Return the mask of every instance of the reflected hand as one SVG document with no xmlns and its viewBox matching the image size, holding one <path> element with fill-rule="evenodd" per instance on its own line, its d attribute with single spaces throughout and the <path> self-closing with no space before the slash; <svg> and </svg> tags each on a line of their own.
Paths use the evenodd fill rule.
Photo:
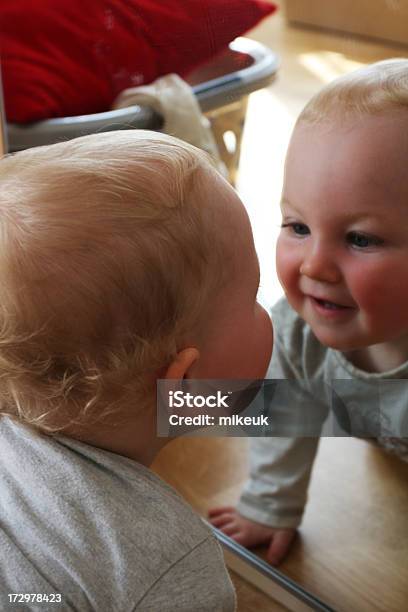
<svg viewBox="0 0 408 612">
<path fill-rule="evenodd" d="M 209 522 L 215 527 L 219 529 L 225 534 L 241 545 L 249 548 L 263 544 L 269 544 L 266 559 L 272 565 L 278 565 L 284 558 L 288 552 L 296 534 L 296 528 L 274 528 L 253 521 L 242 516 L 232 507 L 220 507 L 209 510 Z"/>
</svg>

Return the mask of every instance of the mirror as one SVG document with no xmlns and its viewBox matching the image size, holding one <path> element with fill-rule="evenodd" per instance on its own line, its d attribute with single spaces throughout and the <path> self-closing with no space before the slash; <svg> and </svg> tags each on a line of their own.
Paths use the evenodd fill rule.
<svg viewBox="0 0 408 612">
<path fill-rule="evenodd" d="M 382 0 L 354 2 L 339 0 L 324 9 L 324 1 L 314 0 L 308 3 L 286 0 L 289 22 L 282 11 L 269 19 L 249 35 L 270 47 L 281 56 L 282 65 L 276 82 L 266 89 L 252 94 L 249 100 L 237 188 L 249 211 L 261 267 L 260 298 L 265 306 L 273 306 L 283 293 L 276 276 L 274 251 L 280 223 L 279 205 L 285 154 L 295 120 L 306 102 L 324 85 L 338 76 L 368 63 L 408 55 L 407 3 Z M 408 598 L 408 524 L 406 518 L 408 503 L 408 467 L 403 461 L 361 438 L 322 438 L 314 466 L 305 516 L 291 553 L 277 569 L 338 611 L 393 610 L 400 612 L 406 609 Z M 159 457 L 156 465 L 159 472 L 184 494 L 204 516 L 212 506 L 235 505 L 248 474 L 248 439 L 185 438 L 176 440 Z M 281 609 L 271 602 L 264 608 L 252 600 L 253 609 Z M 265 557 L 265 549 L 254 553 Z"/>
</svg>

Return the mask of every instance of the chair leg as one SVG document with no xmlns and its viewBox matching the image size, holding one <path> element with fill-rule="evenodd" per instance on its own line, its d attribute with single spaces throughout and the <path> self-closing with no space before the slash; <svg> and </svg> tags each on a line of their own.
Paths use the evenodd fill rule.
<svg viewBox="0 0 408 612">
<path fill-rule="evenodd" d="M 244 96 L 240 100 L 205 113 L 210 121 L 215 140 L 222 160 L 225 164 L 227 168 L 231 184 L 235 187 L 238 171 L 242 140 L 248 101 L 248 96 Z"/>
</svg>

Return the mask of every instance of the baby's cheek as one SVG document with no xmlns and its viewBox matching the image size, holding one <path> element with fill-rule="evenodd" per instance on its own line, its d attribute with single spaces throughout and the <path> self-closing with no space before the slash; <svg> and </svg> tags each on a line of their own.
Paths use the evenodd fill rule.
<svg viewBox="0 0 408 612">
<path fill-rule="evenodd" d="M 408 305 L 408 292 L 403 281 L 394 266 L 390 265 L 380 265 L 369 267 L 361 266 L 355 268 L 349 278 L 349 287 L 355 300 L 361 308 L 370 311 L 382 311 L 387 312 L 392 311 L 401 300 L 405 289 L 406 297 L 405 304 Z"/>
<path fill-rule="evenodd" d="M 290 249 L 286 244 L 284 239 L 279 239 L 277 244 L 276 263 L 277 274 L 280 282 L 286 292 L 296 291 L 298 284 L 300 264 L 296 255 L 293 250 Z"/>
</svg>

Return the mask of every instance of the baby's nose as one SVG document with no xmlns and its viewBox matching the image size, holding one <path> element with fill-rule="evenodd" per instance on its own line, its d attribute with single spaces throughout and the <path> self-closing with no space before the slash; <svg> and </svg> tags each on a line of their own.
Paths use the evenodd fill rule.
<svg viewBox="0 0 408 612">
<path fill-rule="evenodd" d="M 314 245 L 305 255 L 300 267 L 300 274 L 321 282 L 336 283 L 340 281 L 341 277 L 341 272 L 335 257 L 329 249 L 319 245 Z"/>
</svg>

